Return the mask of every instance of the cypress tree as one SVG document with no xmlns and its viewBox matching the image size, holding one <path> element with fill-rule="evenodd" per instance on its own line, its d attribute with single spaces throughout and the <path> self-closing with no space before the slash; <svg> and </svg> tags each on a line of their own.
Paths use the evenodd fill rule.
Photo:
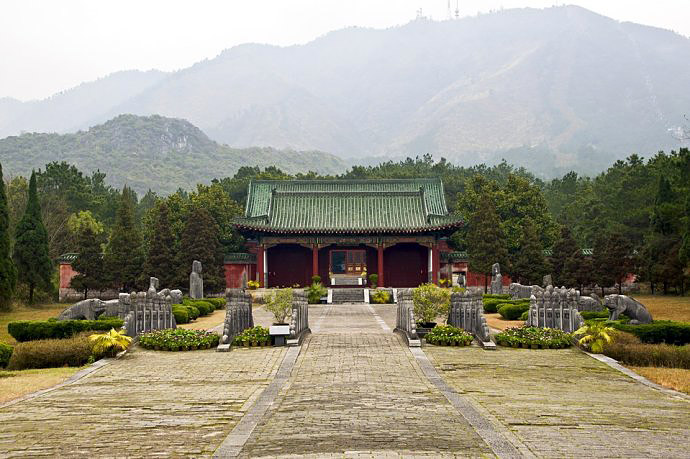
<svg viewBox="0 0 690 459">
<path fill-rule="evenodd" d="M 104 260 L 105 268 L 105 275 L 110 284 L 124 291 L 133 290 L 137 284 L 137 280 L 141 274 L 144 257 L 142 246 L 142 238 L 137 224 L 135 220 L 135 196 L 133 191 L 125 186 L 122 191 L 116 216 L 109 242 L 106 248 Z"/>
<path fill-rule="evenodd" d="M 78 255 L 76 259 L 72 264 L 73 269 L 78 273 L 71 281 L 70 287 L 84 292 L 84 299 L 87 299 L 89 290 L 102 289 L 105 285 L 103 259 L 101 245 L 101 238 L 91 226 L 85 225 L 79 228 L 77 236 L 77 245 Z"/>
<path fill-rule="evenodd" d="M 524 223 L 523 232 L 519 241 L 519 246 L 518 250 L 513 257 L 511 273 L 518 282 L 529 285 L 536 284 L 541 284 L 542 277 L 548 272 L 547 262 L 543 253 L 543 248 L 537 233 L 536 226 L 529 220 Z"/>
<path fill-rule="evenodd" d="M 629 240 L 619 233 L 615 232 L 600 234 L 595 241 L 593 257 L 593 263 L 595 279 L 601 287 L 603 297 L 605 287 L 612 286 L 617 283 L 619 294 L 622 292 L 622 284 L 627 274 L 632 270 L 632 246 Z"/>
<path fill-rule="evenodd" d="M 508 252 L 506 240 L 494 202 L 488 194 L 484 193 L 480 198 L 480 204 L 470 217 L 469 226 L 467 235 L 468 255 L 469 266 L 471 270 L 484 274 L 485 278 L 485 293 L 488 289 L 488 280 L 491 275 L 491 268 L 494 263 L 499 263 L 506 267 L 508 259 Z"/>
<path fill-rule="evenodd" d="M 553 281 L 555 285 L 574 285 L 575 281 L 575 273 L 571 271 L 576 268 L 572 261 L 566 269 L 567 260 L 575 255 L 580 249 L 571 232 L 567 226 L 562 226 L 559 238 L 554 245 L 550 261 L 553 275 Z"/>
<path fill-rule="evenodd" d="M 165 201 L 161 201 L 154 207 L 154 217 L 152 234 L 147 256 L 143 268 L 141 283 L 148 284 L 149 277 L 158 277 L 161 287 L 174 288 L 176 276 L 177 261 L 174 256 L 175 238 L 173 234 L 169 218 L 169 208 Z"/>
<path fill-rule="evenodd" d="M 0 163 L 0 310 L 7 310 L 11 307 L 11 302 L 15 289 L 17 278 L 17 273 L 16 268 L 10 255 L 10 240 L 9 213 L 6 193 L 2 170 L 2 166 Z"/>
<path fill-rule="evenodd" d="M 204 286 L 205 292 L 215 292 L 224 291 L 225 285 L 223 259 L 224 259 L 222 246 L 219 237 L 220 233 L 218 225 L 208 211 L 199 207 L 193 207 L 188 216 L 184 229 L 181 236 L 178 264 L 178 282 L 187 285 L 193 261 L 198 260 L 202 263 Z"/>
<path fill-rule="evenodd" d="M 49 254 L 49 248 L 47 232 L 42 220 L 40 204 L 38 197 L 35 173 L 32 173 L 29 184 L 29 191 L 27 204 L 25 212 L 18 224 L 16 231 L 16 239 L 13 257 L 18 271 L 18 281 L 27 285 L 29 289 L 29 303 L 33 303 L 34 292 L 37 287 L 49 289 L 53 267 Z"/>
</svg>

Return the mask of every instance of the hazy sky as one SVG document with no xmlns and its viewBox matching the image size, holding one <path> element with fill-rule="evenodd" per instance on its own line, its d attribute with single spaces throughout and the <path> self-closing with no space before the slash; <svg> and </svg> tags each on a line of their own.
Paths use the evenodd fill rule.
<svg viewBox="0 0 690 459">
<path fill-rule="evenodd" d="M 307 42 L 330 31 L 350 26 L 383 28 L 410 22 L 420 7 L 424 15 L 440 21 L 447 18 L 447 0 L 224 0 L 80 0 L 2 0 L 0 4 L 0 97 L 8 96 L 24 100 L 41 98 L 119 70 L 132 69 L 176 70 L 215 56 L 224 49 L 246 42 L 254 42 L 287 45 Z M 666 28 L 690 37 L 690 0 L 585 0 L 570 2 L 622 21 L 630 21 Z M 562 3 L 536 0 L 459 0 L 460 17 L 498 9 L 529 6 L 540 8 Z M 451 0 L 451 10 L 455 9 L 456 0 Z"/>
</svg>

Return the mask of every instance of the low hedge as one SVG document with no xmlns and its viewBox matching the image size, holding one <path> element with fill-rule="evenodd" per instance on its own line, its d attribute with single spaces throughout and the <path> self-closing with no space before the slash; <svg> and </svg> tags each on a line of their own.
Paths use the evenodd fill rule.
<svg viewBox="0 0 690 459">
<path fill-rule="evenodd" d="M 187 307 L 181 304 L 173 304 L 172 307 L 172 311 L 175 318 L 176 324 L 185 324 L 190 322 L 189 313 Z"/>
<path fill-rule="evenodd" d="M 529 318 L 529 310 L 527 310 L 523 312 L 520 317 L 520 320 L 525 321 L 527 321 Z"/>
<path fill-rule="evenodd" d="M 520 303 L 516 304 L 510 303 L 499 305 L 498 309 L 498 313 L 506 320 L 518 320 L 524 312 L 528 312 L 530 305 L 529 303 Z"/>
<path fill-rule="evenodd" d="M 556 348 L 565 348 L 571 346 L 573 337 L 572 334 L 567 333 L 557 329 L 532 327 L 509 328 L 496 335 L 496 339 L 497 343 L 503 346 L 541 349 Z"/>
<path fill-rule="evenodd" d="M 13 346 L 0 342 L 0 367 L 6 367 L 8 364 L 10 359 L 13 352 Z"/>
<path fill-rule="evenodd" d="M 92 359 L 93 349 L 92 344 L 88 338 L 88 332 L 64 339 L 51 339 L 22 342 L 15 346 L 7 367 L 8 370 L 20 370 L 36 368 L 48 368 L 68 366 L 75 367 L 84 365 Z"/>
<path fill-rule="evenodd" d="M 210 303 L 214 306 L 215 310 L 224 309 L 226 306 L 226 299 L 224 298 L 204 298 L 203 301 Z"/>
<path fill-rule="evenodd" d="M 613 337 L 613 342 L 604 346 L 603 354 L 625 364 L 635 366 L 646 366 L 690 369 L 690 345 L 679 346 L 664 344 L 655 344 L 641 343 L 637 337 L 628 333 L 622 332 L 616 332 Z"/>
<path fill-rule="evenodd" d="M 608 319 L 609 315 L 608 311 L 580 311 L 580 314 L 584 320 L 599 319 Z"/>
<path fill-rule="evenodd" d="M 263 346 L 270 345 L 271 339 L 269 329 L 259 326 L 254 326 L 256 327 L 246 329 L 234 338 L 232 344 L 236 346 L 242 345 L 247 347 L 250 346 Z"/>
<path fill-rule="evenodd" d="M 217 346 L 219 342 L 219 337 L 216 333 L 199 330 L 190 330 L 178 328 L 179 329 L 170 329 L 158 330 L 140 335 L 139 340 L 140 345 L 145 348 L 150 349 L 169 351 L 182 351 L 202 349 L 206 349 Z"/>
<path fill-rule="evenodd" d="M 497 313 L 500 307 L 504 305 L 511 304 L 517 305 L 518 304 L 524 304 L 529 306 L 529 299 L 516 299 L 514 300 L 502 298 L 486 298 L 486 296 L 483 300 L 484 313 Z"/>
<path fill-rule="evenodd" d="M 610 323 L 612 327 L 625 332 L 631 333 L 638 337 L 642 342 L 652 344 L 658 344 L 663 343 L 682 346 L 690 343 L 690 323 L 665 320 L 654 321 L 650 324 L 631 325 L 614 321 Z"/>
<path fill-rule="evenodd" d="M 508 294 L 483 294 L 483 298 L 486 299 L 497 299 L 510 300 L 512 295 Z"/>
<path fill-rule="evenodd" d="M 472 335 L 461 328 L 454 327 L 449 325 L 441 325 L 435 327 L 424 337 L 427 343 L 444 346 L 465 346 L 470 344 L 473 339 Z"/>
<path fill-rule="evenodd" d="M 55 339 L 62 339 L 71 337 L 79 333 L 87 331 L 108 331 L 113 328 L 117 329 L 121 328 L 124 323 L 122 319 L 116 318 L 106 318 L 95 320 L 66 320 L 58 321 L 57 319 L 39 320 L 25 320 L 10 322 L 8 325 L 8 331 L 11 336 L 19 342 L 24 342 L 36 340 Z"/>
</svg>

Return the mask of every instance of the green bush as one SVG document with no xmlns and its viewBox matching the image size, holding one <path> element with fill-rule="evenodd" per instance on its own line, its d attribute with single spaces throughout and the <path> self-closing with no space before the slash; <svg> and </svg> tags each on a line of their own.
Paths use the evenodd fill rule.
<svg viewBox="0 0 690 459">
<path fill-rule="evenodd" d="M 189 304 L 187 304 L 183 306 L 185 306 L 187 310 L 190 322 L 191 321 L 195 320 L 200 316 L 200 312 L 199 310 L 196 306 Z"/>
<path fill-rule="evenodd" d="M 504 305 L 511 304 L 516 304 L 525 305 L 529 306 L 529 299 L 517 299 L 513 300 L 504 298 L 494 298 L 499 296 L 503 297 L 508 295 L 500 295 L 496 294 L 491 297 L 484 296 L 483 301 L 484 313 L 497 313 L 499 308 Z"/>
<path fill-rule="evenodd" d="M 498 313 L 506 320 L 518 320 L 523 313 L 528 311 L 530 306 L 529 303 L 520 303 L 516 304 L 510 303 L 506 303 L 498 306 Z"/>
<path fill-rule="evenodd" d="M 199 330 L 190 330 L 178 328 L 179 329 L 170 329 L 158 330 L 140 335 L 139 340 L 140 344 L 143 348 L 170 351 L 182 351 L 202 349 L 206 349 L 217 346 L 219 342 L 219 337 L 216 333 Z"/>
<path fill-rule="evenodd" d="M 615 321 L 610 323 L 610 326 L 619 330 L 633 334 L 639 338 L 643 343 L 656 344 L 664 343 L 673 345 L 682 346 L 690 343 L 690 323 L 686 322 L 679 322 L 666 320 L 662 321 L 660 320 L 649 324 L 631 325 Z"/>
<path fill-rule="evenodd" d="M 377 304 L 387 304 L 391 302 L 392 296 L 388 291 L 384 290 L 375 290 L 370 293 L 370 302 Z"/>
<path fill-rule="evenodd" d="M 603 318 L 604 319 L 608 319 L 609 315 L 610 314 L 606 311 L 580 311 L 580 314 L 584 320 L 599 319 Z"/>
<path fill-rule="evenodd" d="M 19 370 L 35 368 L 47 368 L 69 366 L 76 367 L 84 365 L 89 361 L 93 354 L 92 345 L 86 334 L 81 334 L 65 339 L 55 339 L 37 340 L 19 343 L 14 349 L 7 368 L 9 370 Z"/>
<path fill-rule="evenodd" d="M 509 294 L 483 294 L 483 298 L 486 299 L 494 299 L 511 300 L 511 295 Z"/>
<path fill-rule="evenodd" d="M 248 346 L 250 345 L 255 346 L 259 345 L 260 346 L 270 344 L 271 337 L 270 339 L 269 329 L 259 326 L 254 326 L 256 327 L 246 329 L 240 334 L 235 337 L 232 344 L 237 346 L 242 345 Z"/>
<path fill-rule="evenodd" d="M 496 335 L 496 340 L 500 345 L 513 347 L 558 348 L 563 348 L 571 346 L 573 335 L 557 329 L 530 327 L 509 328 Z"/>
<path fill-rule="evenodd" d="M 529 310 L 526 310 L 520 315 L 520 319 L 518 320 L 527 321 L 529 318 Z"/>
<path fill-rule="evenodd" d="M 265 309 L 274 315 L 274 323 L 279 324 L 285 323 L 285 321 L 292 315 L 293 292 L 293 288 L 285 288 L 283 289 L 279 289 L 273 290 L 265 296 Z"/>
<path fill-rule="evenodd" d="M 194 305 L 199 311 L 200 316 L 205 316 L 210 314 L 215 311 L 215 306 L 211 303 L 205 300 L 199 300 L 195 302 L 194 301 Z"/>
<path fill-rule="evenodd" d="M 309 305 L 310 304 L 319 304 L 322 297 L 326 296 L 328 293 L 327 289 L 319 282 L 316 282 L 309 286 L 306 290 Z"/>
<path fill-rule="evenodd" d="M 203 302 L 204 301 L 210 303 L 214 306 L 215 310 L 225 309 L 226 305 L 226 299 L 221 297 L 219 298 L 204 298 Z"/>
<path fill-rule="evenodd" d="M 321 276 L 317 275 L 313 275 L 311 279 L 312 280 L 312 284 L 317 284 L 321 283 Z"/>
<path fill-rule="evenodd" d="M 186 306 L 179 304 L 172 305 L 172 310 L 175 320 L 177 324 L 185 324 L 190 322 L 188 310 Z"/>
<path fill-rule="evenodd" d="M 429 333 L 424 336 L 427 343 L 444 346 L 465 346 L 470 344 L 474 337 L 469 333 L 462 329 L 448 325 L 440 325 L 433 328 Z"/>
<path fill-rule="evenodd" d="M 87 331 L 108 331 L 113 328 L 117 329 L 121 328 L 124 323 L 122 319 L 116 318 L 111 319 L 99 320 L 66 320 L 58 321 L 57 319 L 39 320 L 22 320 L 8 323 L 8 331 L 11 336 L 19 342 L 23 342 L 35 340 L 56 339 L 62 339 L 71 337 L 79 333 Z"/>
<path fill-rule="evenodd" d="M 412 294 L 414 307 L 414 314 L 417 321 L 424 323 L 435 322 L 438 317 L 447 317 L 449 310 L 451 293 L 449 289 L 444 289 L 439 287 L 434 284 L 424 284 L 414 289 Z"/>
<path fill-rule="evenodd" d="M 378 285 L 378 281 L 379 277 L 378 274 L 374 273 L 368 275 L 368 277 L 371 288 L 376 288 Z"/>
<path fill-rule="evenodd" d="M 8 364 L 10 359 L 13 352 L 13 346 L 0 342 L 0 367 L 6 367 Z"/>
<path fill-rule="evenodd" d="M 690 369 L 690 345 L 678 346 L 666 344 L 653 344 L 641 343 L 638 337 L 627 333 L 617 332 L 613 336 L 613 342 L 605 345 L 603 349 L 603 354 L 619 361 L 624 364 L 635 366 L 647 366 Z"/>
</svg>

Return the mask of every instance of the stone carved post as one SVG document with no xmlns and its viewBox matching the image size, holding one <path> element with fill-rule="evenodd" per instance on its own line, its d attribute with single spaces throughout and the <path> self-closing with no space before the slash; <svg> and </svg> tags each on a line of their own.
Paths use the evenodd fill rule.
<svg viewBox="0 0 690 459">
<path fill-rule="evenodd" d="M 502 281 L 502 276 L 500 272 L 500 263 L 496 263 L 492 265 L 491 294 L 501 294 L 503 290 Z"/>
<path fill-rule="evenodd" d="M 203 298 L 204 291 L 203 289 L 202 266 L 200 261 L 193 261 L 192 271 L 190 275 L 190 287 L 189 291 L 191 299 L 199 299 Z"/>
</svg>

